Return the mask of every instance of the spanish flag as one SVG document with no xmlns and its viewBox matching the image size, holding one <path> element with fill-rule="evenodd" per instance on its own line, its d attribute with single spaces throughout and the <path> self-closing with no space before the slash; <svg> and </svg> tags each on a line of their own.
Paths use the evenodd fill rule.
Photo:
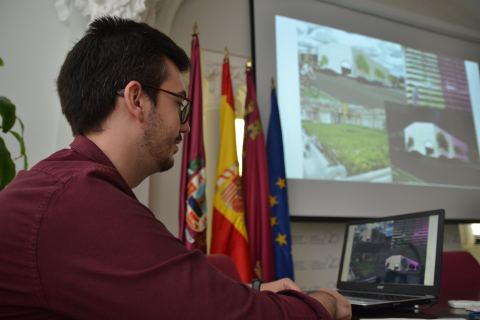
<svg viewBox="0 0 480 320">
<path fill-rule="evenodd" d="M 235 263 L 243 282 L 251 282 L 252 273 L 248 245 L 248 240 L 245 222 L 244 208 L 236 149 L 235 130 L 234 124 L 235 118 L 235 112 L 232 86 L 228 56 L 226 51 L 223 63 L 222 78 L 222 86 L 220 108 L 220 143 L 216 174 L 214 199 L 212 219 L 212 235 L 210 253 L 221 253 L 229 255 Z"/>
</svg>

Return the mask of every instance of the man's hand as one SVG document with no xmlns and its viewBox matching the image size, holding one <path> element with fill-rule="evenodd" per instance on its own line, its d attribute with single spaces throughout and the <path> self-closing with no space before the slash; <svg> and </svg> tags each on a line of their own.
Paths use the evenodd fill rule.
<svg viewBox="0 0 480 320">
<path fill-rule="evenodd" d="M 284 290 L 290 290 L 301 291 L 297 284 L 294 283 L 291 279 L 287 278 L 282 279 L 266 283 L 262 283 L 261 287 L 260 288 L 261 291 L 267 291 L 278 292 Z"/>
<path fill-rule="evenodd" d="M 351 306 L 347 299 L 336 291 L 335 289 L 320 289 L 320 290 L 309 294 L 314 298 L 321 303 L 330 314 L 333 320 L 350 320 L 352 316 Z"/>
</svg>

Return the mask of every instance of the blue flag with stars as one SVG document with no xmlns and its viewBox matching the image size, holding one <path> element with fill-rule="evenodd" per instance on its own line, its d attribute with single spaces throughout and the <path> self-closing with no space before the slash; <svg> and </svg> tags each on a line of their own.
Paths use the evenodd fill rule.
<svg viewBox="0 0 480 320">
<path fill-rule="evenodd" d="M 267 152 L 269 176 L 271 216 L 272 233 L 275 261 L 275 275 L 277 279 L 286 277 L 294 279 L 293 262 L 291 252 L 291 244 L 290 221 L 288 203 L 287 185 L 285 175 L 283 142 L 276 93 L 272 80 L 271 105 L 271 112 L 268 130 L 267 145 Z"/>
</svg>

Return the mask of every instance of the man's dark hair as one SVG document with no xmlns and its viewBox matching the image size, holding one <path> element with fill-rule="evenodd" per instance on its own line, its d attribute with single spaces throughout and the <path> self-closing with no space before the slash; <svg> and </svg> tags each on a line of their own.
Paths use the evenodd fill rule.
<svg viewBox="0 0 480 320">
<path fill-rule="evenodd" d="M 117 91 L 124 88 L 130 81 L 135 80 L 145 85 L 159 87 L 168 75 L 165 64 L 167 58 L 173 62 L 181 72 L 188 70 L 190 66 L 189 59 L 184 50 L 175 44 L 169 37 L 146 24 L 116 17 L 102 17 L 92 22 L 83 38 L 77 42 L 68 54 L 57 79 L 57 87 L 62 109 L 70 125 L 74 135 L 87 133 L 101 130 L 101 125 L 113 110 Z M 151 101 L 156 104 L 157 90 L 147 87 L 143 87 Z"/>
</svg>

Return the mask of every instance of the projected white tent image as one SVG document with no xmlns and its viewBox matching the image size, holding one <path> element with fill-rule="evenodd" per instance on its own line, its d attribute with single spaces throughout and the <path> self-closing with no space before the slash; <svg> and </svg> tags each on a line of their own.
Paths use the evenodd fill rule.
<svg viewBox="0 0 480 320">
<path fill-rule="evenodd" d="M 459 139 L 432 123 L 416 122 L 411 124 L 404 129 L 405 141 L 405 146 L 408 152 L 417 152 L 422 155 L 437 158 L 445 157 L 449 159 L 459 159 L 466 162 L 468 161 L 468 146 Z"/>
</svg>

